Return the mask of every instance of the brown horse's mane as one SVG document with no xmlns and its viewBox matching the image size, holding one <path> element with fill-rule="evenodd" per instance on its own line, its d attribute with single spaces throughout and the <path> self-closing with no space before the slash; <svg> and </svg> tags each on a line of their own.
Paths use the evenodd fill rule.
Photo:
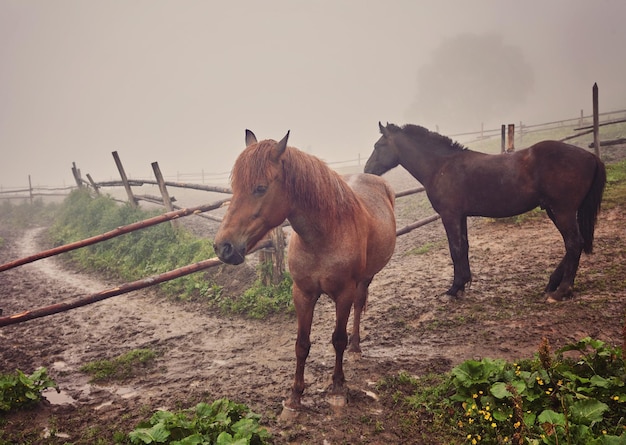
<svg viewBox="0 0 626 445">
<path fill-rule="evenodd" d="M 296 202 L 298 206 L 306 210 L 313 210 L 321 213 L 326 216 L 329 224 L 333 224 L 351 214 L 359 207 L 359 201 L 355 193 L 339 174 L 327 166 L 325 162 L 314 156 L 303 152 L 293 147 L 287 147 L 285 151 L 280 158 L 280 165 L 283 171 L 284 184 L 291 202 Z M 239 157 L 232 172 L 231 179 L 233 186 L 245 190 L 251 190 L 261 182 L 269 182 L 269 168 L 272 162 L 271 157 L 277 142 L 273 140 L 263 140 L 246 148 Z M 321 219 L 318 223 L 323 224 Z"/>
<path fill-rule="evenodd" d="M 407 124 L 402 127 L 399 127 L 393 124 L 388 124 L 386 129 L 396 132 L 400 131 L 410 138 L 418 141 L 422 143 L 427 143 L 430 145 L 434 145 L 438 148 L 442 146 L 451 151 L 460 151 L 468 149 L 458 142 L 454 141 L 448 137 L 432 131 L 420 126 L 411 124 Z"/>
</svg>

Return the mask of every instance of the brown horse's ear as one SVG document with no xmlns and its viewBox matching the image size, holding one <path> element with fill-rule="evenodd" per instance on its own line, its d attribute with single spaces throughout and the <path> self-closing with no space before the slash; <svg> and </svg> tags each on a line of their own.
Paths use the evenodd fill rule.
<svg viewBox="0 0 626 445">
<path fill-rule="evenodd" d="M 245 139 L 246 143 L 246 146 L 249 146 L 253 144 L 257 143 L 257 139 L 253 132 L 248 129 L 246 129 L 246 135 Z"/>
<path fill-rule="evenodd" d="M 287 143 L 290 132 L 289 130 L 287 133 L 280 142 L 279 142 L 274 150 L 274 154 L 273 154 L 272 158 L 276 163 L 285 151 L 287 147 Z"/>
</svg>

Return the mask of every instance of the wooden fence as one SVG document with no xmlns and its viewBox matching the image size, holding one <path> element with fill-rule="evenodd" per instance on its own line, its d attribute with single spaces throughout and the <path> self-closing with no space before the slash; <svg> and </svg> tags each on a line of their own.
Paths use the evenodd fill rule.
<svg viewBox="0 0 626 445">
<path fill-rule="evenodd" d="M 166 187 L 179 187 L 231 195 L 231 189 L 222 187 L 165 181 L 157 162 L 151 163 L 156 180 L 128 180 L 122 162 L 117 152 L 112 152 L 120 177 L 120 181 L 95 182 L 88 173 L 87 180 L 83 179 L 79 169 L 73 163 L 72 172 L 78 188 L 90 187 L 96 195 L 104 187 L 124 186 L 129 204 L 136 206 L 142 200 L 163 205 L 169 211 L 162 215 L 119 228 L 91 238 L 59 247 L 1 265 L 0 272 L 31 262 L 99 242 L 149 226 L 191 215 L 199 215 L 216 209 L 227 203 L 228 198 L 206 205 L 182 209 L 174 205 Z M 42 317 L 71 309 L 183 276 L 218 265 L 220 261 L 214 257 L 191 265 L 129 283 L 68 302 L 28 311 L 18 314 L 3 317 L 0 309 L 0 327 Z M 253 250 L 271 249 L 265 253 L 265 260 L 280 261 L 272 267 L 274 277 L 282 277 L 283 266 L 284 240 L 282 227 L 277 227 L 270 236 L 258 244 Z M 593 86 L 593 126 L 589 132 L 594 132 L 594 144 L 597 155 L 600 143 L 598 138 L 599 116 L 597 102 L 597 85 Z M 514 151 L 514 125 L 508 125 L 508 133 L 503 124 L 501 128 L 502 151 Z M 400 236 L 439 219 L 439 215 L 435 214 L 397 230 L 396 236 Z M 158 185 L 161 197 L 136 195 L 131 188 L 145 184 Z M 396 198 L 424 192 L 423 187 L 396 192 Z M 27 191 L 31 200 L 35 195 L 31 186 Z M 581 123 L 578 130 L 588 130 L 581 125 L 583 117 L 581 112 Z M 626 118 L 606 123 L 625 122 Z M 508 143 L 505 150 L 505 142 L 508 137 Z M 220 221 L 218 217 L 211 218 Z"/>
</svg>

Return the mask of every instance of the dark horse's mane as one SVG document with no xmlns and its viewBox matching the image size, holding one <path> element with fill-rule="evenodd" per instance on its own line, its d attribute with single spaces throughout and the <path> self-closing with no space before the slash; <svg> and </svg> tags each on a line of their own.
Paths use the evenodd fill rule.
<svg viewBox="0 0 626 445">
<path fill-rule="evenodd" d="M 407 124 L 402 127 L 392 124 L 388 124 L 386 129 L 396 132 L 402 132 L 410 138 L 422 142 L 427 142 L 438 147 L 443 146 L 453 151 L 460 151 L 468 149 L 458 142 L 454 141 L 448 137 L 432 131 L 420 126 L 411 124 Z"/>
<path fill-rule="evenodd" d="M 319 211 L 326 216 L 329 224 L 333 224 L 349 215 L 354 214 L 359 205 L 359 201 L 355 193 L 339 174 L 326 165 L 322 160 L 292 147 L 287 147 L 280 160 L 284 176 L 285 187 L 291 201 L 296 202 L 301 208 Z M 241 187 L 245 190 L 251 190 L 261 181 L 269 182 L 268 172 L 273 150 L 277 142 L 273 140 L 263 140 L 246 148 L 239 157 L 232 171 L 231 178 L 233 186 Z"/>
</svg>

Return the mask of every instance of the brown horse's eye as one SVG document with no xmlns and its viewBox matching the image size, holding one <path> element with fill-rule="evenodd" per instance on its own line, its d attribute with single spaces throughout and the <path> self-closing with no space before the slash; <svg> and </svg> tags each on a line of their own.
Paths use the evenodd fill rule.
<svg viewBox="0 0 626 445">
<path fill-rule="evenodd" d="M 257 185 L 254 190 L 254 194 L 257 195 L 262 195 L 266 192 L 267 188 L 267 186 L 265 185 Z"/>
</svg>

